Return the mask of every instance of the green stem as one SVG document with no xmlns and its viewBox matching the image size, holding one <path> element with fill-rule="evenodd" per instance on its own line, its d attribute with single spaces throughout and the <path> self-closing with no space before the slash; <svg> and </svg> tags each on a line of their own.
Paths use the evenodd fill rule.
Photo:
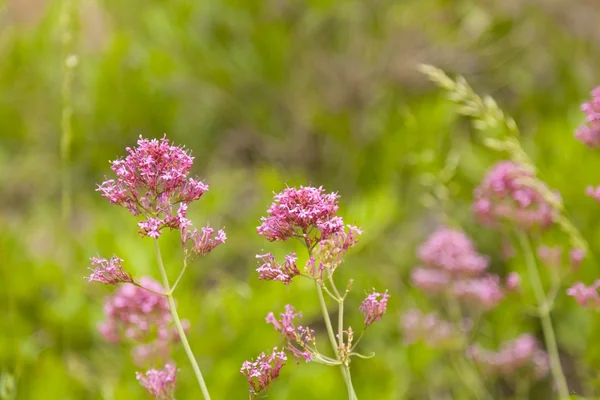
<svg viewBox="0 0 600 400">
<path fill-rule="evenodd" d="M 560 399 L 565 400 L 569 398 L 569 393 L 567 383 L 561 366 L 556 339 L 550 315 L 550 310 L 542 284 L 534 254 L 529 239 L 523 232 L 517 231 L 517 235 L 521 246 L 524 252 L 525 259 L 532 286 L 537 303 L 544 336 L 550 360 L 552 374 L 557 386 Z"/>
<path fill-rule="evenodd" d="M 158 239 L 154 239 L 155 245 L 156 255 L 163 282 L 167 293 L 167 297 L 171 313 L 182 344 L 185 350 L 187 356 L 191 364 L 205 400 L 210 400 L 210 396 L 199 367 L 188 341 L 176 308 L 175 301 L 170 288 L 168 279 L 162 258 Z"/>
<path fill-rule="evenodd" d="M 327 330 L 328 336 L 337 360 L 341 362 L 339 352 L 338 345 L 335 339 L 335 335 L 325 301 L 322 288 L 320 284 L 315 280 L 315 284 L 316 286 L 320 304 L 323 315 Z M 348 391 L 348 396 L 349 400 L 357 400 L 357 398 L 352 385 L 349 368 L 347 365 L 342 364 L 340 367 L 342 372 L 343 377 Z M 342 310 L 343 312 L 343 305 Z"/>
</svg>

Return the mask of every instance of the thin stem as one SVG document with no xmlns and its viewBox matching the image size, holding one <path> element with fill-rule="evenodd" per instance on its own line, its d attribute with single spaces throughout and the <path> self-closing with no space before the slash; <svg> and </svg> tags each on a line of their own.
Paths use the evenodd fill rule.
<svg viewBox="0 0 600 400">
<path fill-rule="evenodd" d="M 144 290 L 164 297 L 168 296 L 168 293 L 156 291 L 146 287 L 137 282 L 133 281 L 134 282 L 130 282 L 135 286 L 138 287 Z"/>
<path fill-rule="evenodd" d="M 205 400 L 210 400 L 210 396 L 199 367 L 188 341 L 176 308 L 175 301 L 170 288 L 168 279 L 162 258 L 158 239 L 154 239 L 156 255 L 164 286 L 167 291 L 167 297 L 171 313 L 182 344 L 185 350 L 187 356 L 191 364 Z"/>
<path fill-rule="evenodd" d="M 524 252 L 525 259 L 533 290 L 537 303 L 546 345 L 550 360 L 552 374 L 557 386 L 560 399 L 565 400 L 569 398 L 569 393 L 567 383 L 561 366 L 556 339 L 550 315 L 550 310 L 542 284 L 534 254 L 528 237 L 522 232 L 517 230 L 517 235 L 521 246 Z"/>
<path fill-rule="evenodd" d="M 171 295 L 174 292 L 185 272 L 187 268 L 187 262 L 185 259 L 184 262 L 183 267 L 178 277 L 175 282 L 172 286 L 170 290 Z"/>
</svg>

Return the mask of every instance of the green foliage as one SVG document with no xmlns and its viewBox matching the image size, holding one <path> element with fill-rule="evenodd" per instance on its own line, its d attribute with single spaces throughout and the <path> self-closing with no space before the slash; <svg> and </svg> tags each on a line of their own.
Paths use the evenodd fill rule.
<svg viewBox="0 0 600 400">
<path fill-rule="evenodd" d="M 194 170 L 212 188 L 188 213 L 193 221 L 227 229 L 228 242 L 190 268 L 176 293 L 181 315 L 192 323 L 189 338 L 214 399 L 246 398 L 247 384 L 239 371 L 242 361 L 283 342 L 263 318 L 292 302 L 317 331 L 322 344 L 327 340 L 313 286 L 301 281 L 288 287 L 256 279 L 255 253 L 295 249 L 293 244 L 273 246 L 254 232 L 273 195 L 287 185 L 310 184 L 340 192 L 342 216 L 366 231 L 339 271 L 341 281 L 355 279 L 347 303 L 348 321 L 357 328 L 362 322 L 358 307 L 367 289 L 388 289 L 392 296 L 385 319 L 371 328 L 357 350 L 376 357 L 352 362 L 354 386 L 360 399 L 475 398 L 472 379 L 452 354 L 404 343 L 398 317 L 416 304 L 428 312 L 440 306 L 407 284 L 418 244 L 441 222 L 462 227 L 475 238 L 479 251 L 492 256 L 494 273 L 525 272 L 522 256 L 507 262 L 500 257 L 503 235 L 478 226 L 470 214 L 471 193 L 489 166 L 508 155 L 488 148 L 481 135 L 482 124 L 473 127 L 457 115 L 455 106 L 417 71 L 420 63 L 439 65 L 451 75 L 464 75 L 477 93 L 489 93 L 496 101 L 482 100 L 457 111 L 473 117 L 473 107 L 489 108 L 499 121 L 510 114 L 507 137 L 516 137 L 516 125 L 520 128 L 518 145 L 550 187 L 561 192 L 566 217 L 588 242 L 590 254 L 581 269 L 561 284 L 552 316 L 571 391 L 585 399 L 600 396 L 600 349 L 596 342 L 600 328 L 599 316 L 581 309 L 563 291 L 573 280 L 594 281 L 599 272 L 594 255 L 600 246 L 600 208 L 582 193 L 588 184 L 596 184 L 600 159 L 573 138 L 573 130 L 584 118 L 577 108 L 600 79 L 599 33 L 593 18 L 600 10 L 594 3 L 421 0 L 394 1 L 314 0 L 304 2 L 252 0 L 73 2 L 72 24 L 64 24 L 65 2 L 41 1 L 28 8 L 16 0 L 0 1 L 0 302 L 0 399 L 117 399 L 143 398 L 127 346 L 105 344 L 95 328 L 102 319 L 102 300 L 111 290 L 85 281 L 89 256 L 119 254 L 134 274 L 158 276 L 151 241 L 137 237 L 134 217 L 102 200 L 94 188 L 108 171 L 108 161 L 122 155 L 138 136 L 167 137 L 191 149 L 196 159 Z M 336 367 L 288 363 L 269 395 L 271 399 L 343 399 L 345 387 Z M 505 302 L 481 321 L 481 343 L 491 348 L 524 332 L 541 333 L 530 286 L 524 278 L 523 296 Z M 66 218 L 61 217 L 61 141 L 66 107 L 73 111 L 67 171 L 72 202 Z M 197 386 L 182 350 L 174 355 L 180 369 L 178 399 L 197 398 Z M 181 257 L 176 234 L 166 236 L 163 256 L 171 274 L 176 275 Z M 512 398 L 512 385 L 490 378 L 485 383 L 493 398 Z M 78 55 L 69 96 L 64 97 L 65 63 L 70 53 Z M 554 230 L 535 240 L 569 247 L 571 236 Z M 528 399 L 550 399 L 549 378 L 532 387 Z M 483 119 L 486 133 L 500 139 L 507 131 Z"/>
</svg>

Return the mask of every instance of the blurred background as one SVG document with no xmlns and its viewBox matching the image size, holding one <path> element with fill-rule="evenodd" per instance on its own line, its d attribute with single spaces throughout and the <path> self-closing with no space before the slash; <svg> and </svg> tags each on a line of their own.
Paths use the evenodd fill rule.
<svg viewBox="0 0 600 400">
<path fill-rule="evenodd" d="M 478 92 L 492 95 L 521 127 L 523 144 L 536 163 L 545 182 L 561 192 L 570 215 L 590 243 L 592 254 L 600 249 L 600 207 L 583 194 L 587 184 L 599 184 L 600 159 L 573 138 L 573 130 L 585 119 L 578 106 L 600 82 L 599 1 L 514 0 L 305 0 L 126 0 L 0 0 L 0 375 L 1 399 L 133 399 L 147 396 L 135 378 L 129 347 L 105 343 L 96 329 L 103 316 L 103 300 L 113 289 L 86 281 L 90 256 L 118 254 L 134 274 L 158 277 L 151 240 L 138 238 L 135 218 L 101 198 L 94 188 L 110 173 L 108 161 L 124 155 L 139 137 L 166 137 L 189 148 L 196 158 L 193 172 L 210 185 L 210 191 L 188 211 L 196 225 L 225 226 L 228 242 L 192 265 L 176 294 L 182 316 L 191 321 L 190 339 L 214 399 L 247 399 L 247 382 L 239 372 L 242 362 L 283 342 L 264 319 L 269 311 L 279 312 L 292 302 L 326 341 L 312 284 L 300 281 L 289 286 L 257 280 L 255 254 L 270 251 L 280 255 L 294 249 L 293 244 L 268 243 L 254 231 L 276 192 L 288 185 L 316 185 L 339 193 L 342 217 L 364 229 L 362 239 L 337 272 L 340 283 L 354 277 L 354 288 L 347 301 L 348 321 L 357 328 L 363 323 L 358 307 L 367 289 L 388 290 L 392 296 L 385 319 L 372 327 L 358 349 L 377 356 L 351 364 L 359 399 L 475 399 L 448 361 L 446 352 L 404 343 L 399 316 L 415 305 L 428 312 L 440 306 L 409 286 L 410 269 L 416 265 L 415 248 L 448 216 L 476 239 L 477 250 L 492 257 L 492 270 L 500 275 L 524 269 L 519 256 L 506 263 L 501 259 L 501 235 L 477 225 L 470 212 L 471 193 L 487 169 L 502 157 L 482 147 L 467 121 L 456 116 L 454 106 L 415 67 L 426 62 L 467 78 Z M 563 363 L 572 391 L 590 399 L 600 395 L 600 318 L 579 308 L 561 289 L 553 315 Z M 345 389 L 337 368 L 289 362 L 268 395 L 274 399 L 344 399 Z M 526 331 L 541 337 L 539 321 L 525 310 L 534 303 L 526 280 L 522 296 L 507 301 L 485 317 L 478 341 L 491 348 Z M 200 398 L 183 350 L 174 356 L 180 369 L 178 395 L 180 399 Z M 458 161 L 442 205 L 431 200 L 432 183 L 450 159 Z M 163 251 L 171 274 L 176 276 L 181 257 L 176 234 L 164 236 Z M 495 398 L 515 398 L 510 381 L 488 377 L 485 383 Z M 578 279 L 590 283 L 600 275 L 597 265 L 589 258 L 565 286 Z M 533 384 L 527 398 L 550 399 L 550 377 Z M 565 246 L 568 240 L 556 231 L 539 240 Z"/>
</svg>

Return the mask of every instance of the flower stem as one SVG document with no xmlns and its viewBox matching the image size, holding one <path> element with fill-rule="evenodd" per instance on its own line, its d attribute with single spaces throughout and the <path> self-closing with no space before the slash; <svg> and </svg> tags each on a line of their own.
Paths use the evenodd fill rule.
<svg viewBox="0 0 600 400">
<path fill-rule="evenodd" d="M 329 339 L 330 341 L 337 360 L 341 362 L 339 352 L 338 345 L 335 339 L 335 335 L 325 301 L 321 285 L 315 280 L 318 296 L 327 330 Z M 351 380 L 349 367 L 343 363 L 340 367 L 348 392 L 348 396 L 349 400 L 357 400 L 357 398 Z M 340 311 L 342 315 L 343 312 L 343 302 L 339 302 L 341 306 Z"/>
<path fill-rule="evenodd" d="M 191 364 L 205 400 L 210 400 L 210 396 L 202 374 L 188 341 L 176 308 L 175 301 L 171 290 L 162 258 L 158 239 L 154 239 L 155 245 L 156 255 L 160 271 L 165 288 L 170 310 L 182 344 L 185 350 L 187 356 Z"/>
<path fill-rule="evenodd" d="M 540 317 L 545 340 L 550 360 L 552 374 L 557 386 L 560 399 L 565 400 L 569 398 L 569 393 L 567 383 L 561 366 L 556 339 L 550 315 L 549 305 L 543 289 L 542 284 L 537 265 L 529 239 L 523 232 L 517 231 L 517 235 L 521 246 L 523 250 L 528 271 L 536 300 L 538 304 L 538 310 Z"/>
</svg>

